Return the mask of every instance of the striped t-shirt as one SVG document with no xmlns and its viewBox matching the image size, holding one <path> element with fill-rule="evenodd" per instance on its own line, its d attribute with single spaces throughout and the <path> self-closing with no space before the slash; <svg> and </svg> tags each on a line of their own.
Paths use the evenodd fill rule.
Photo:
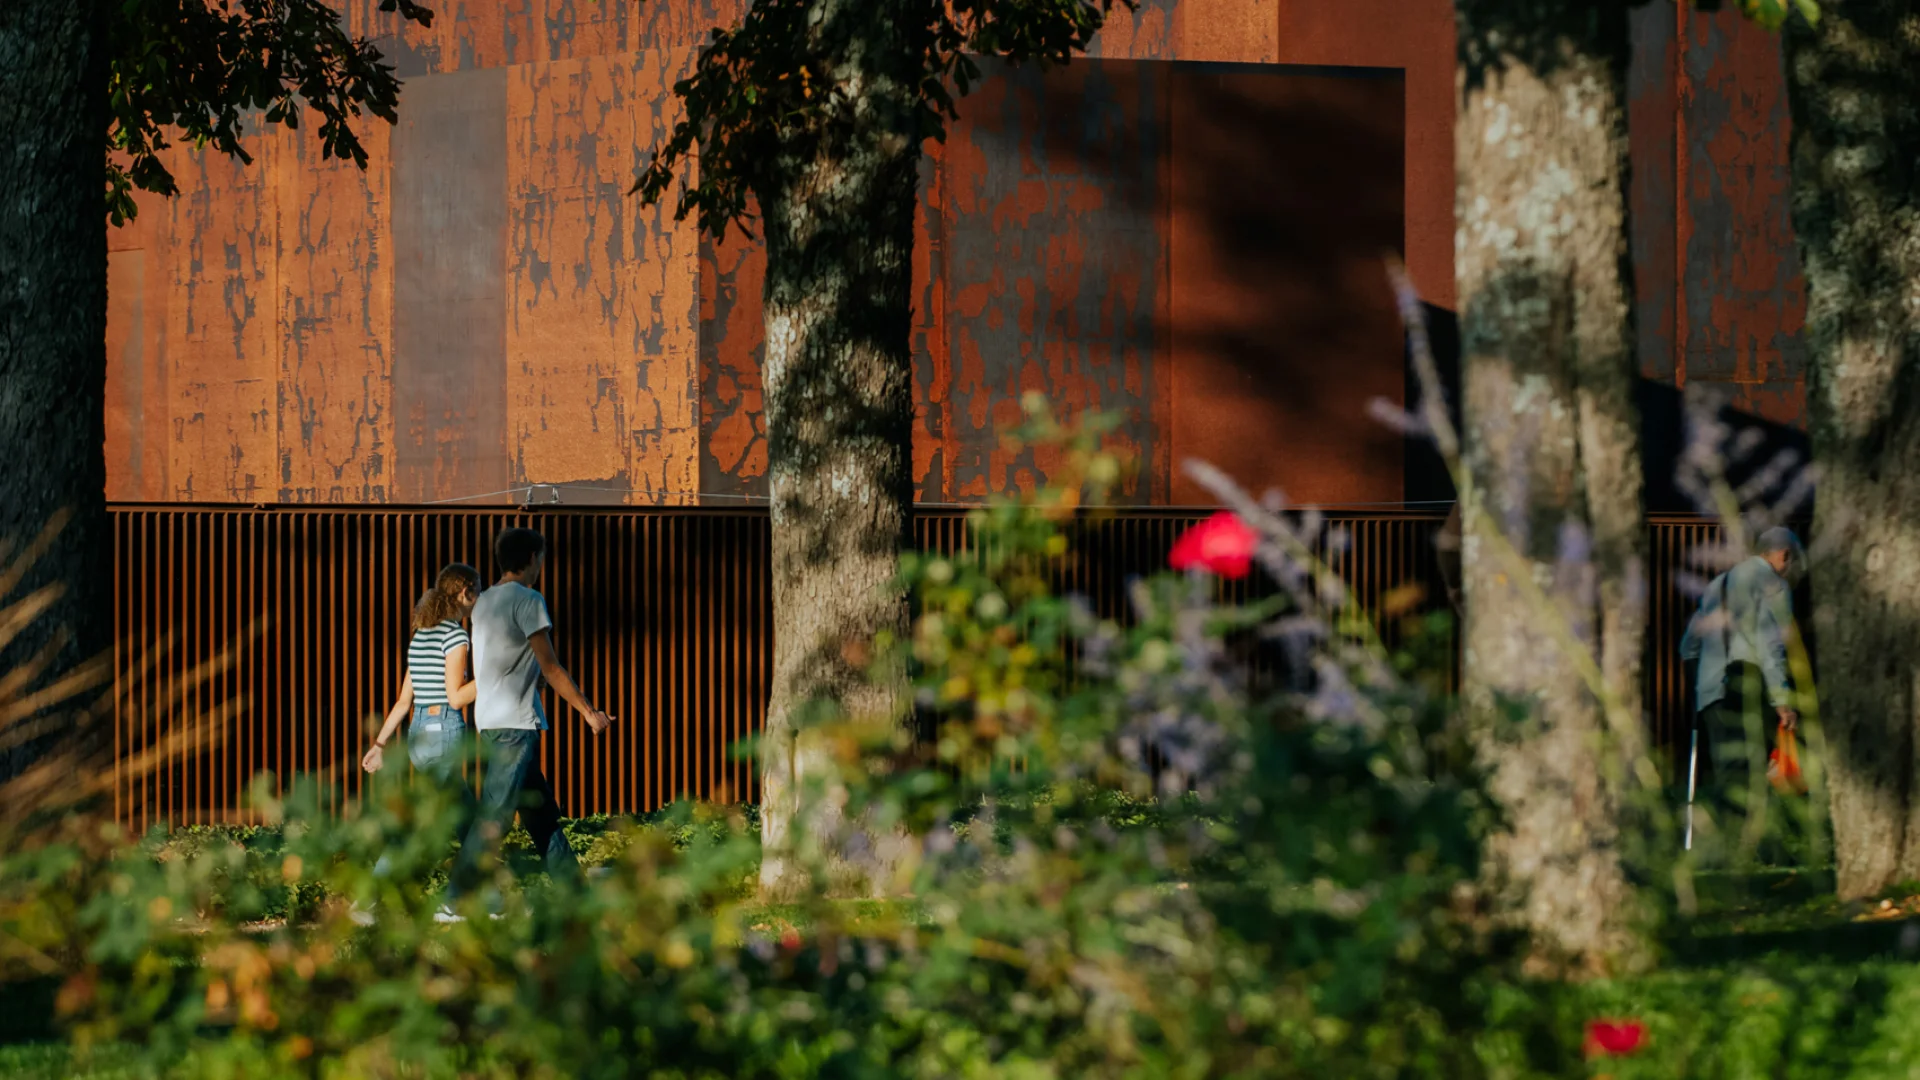
<svg viewBox="0 0 1920 1080">
<path fill-rule="evenodd" d="M 415 705 L 450 705 L 446 688 L 445 657 L 456 648 L 469 646 L 468 635 L 458 621 L 449 620 L 415 632 L 410 640 L 407 658 L 408 670 L 411 675 Z"/>
</svg>

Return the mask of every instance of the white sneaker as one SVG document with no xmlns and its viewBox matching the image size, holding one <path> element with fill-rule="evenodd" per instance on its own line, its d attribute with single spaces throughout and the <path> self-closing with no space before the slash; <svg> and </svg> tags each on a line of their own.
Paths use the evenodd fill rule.
<svg viewBox="0 0 1920 1080">
<path fill-rule="evenodd" d="M 435 913 L 433 917 L 436 923 L 447 924 L 460 923 L 464 922 L 465 918 L 452 910 L 450 906 L 442 905 Z"/>
<path fill-rule="evenodd" d="M 348 915 L 351 921 L 361 927 L 373 927 L 376 923 L 376 919 L 372 910 L 357 903 L 353 903 L 350 907 Z"/>
</svg>

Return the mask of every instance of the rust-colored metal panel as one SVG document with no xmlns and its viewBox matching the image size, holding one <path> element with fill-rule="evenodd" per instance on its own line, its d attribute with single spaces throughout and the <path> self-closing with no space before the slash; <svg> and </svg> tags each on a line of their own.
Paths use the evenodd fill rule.
<svg viewBox="0 0 1920 1080">
<path fill-rule="evenodd" d="M 350 161 L 323 157 L 317 141 L 302 136 L 285 140 L 279 169 L 278 266 L 280 341 L 277 393 L 280 470 L 277 498 L 282 502 L 386 502 L 392 485 L 394 426 L 391 404 L 393 285 L 389 125 L 368 124 L 360 137 L 373 166 L 363 171 Z M 311 115 L 303 129 L 318 125 Z"/>
<path fill-rule="evenodd" d="M 1455 63 L 1453 5 L 1449 0 L 1278 0 L 1278 62 L 1286 64 L 1401 69 L 1404 79 L 1405 258 L 1409 275 L 1424 301 L 1448 310 L 1454 306 L 1454 165 Z"/>
<path fill-rule="evenodd" d="M 698 493 L 698 237 L 694 221 L 676 222 L 668 207 L 643 208 L 626 194 L 636 167 L 670 131 L 677 110 L 671 89 L 691 60 L 687 50 L 648 50 L 630 55 L 515 66 L 508 74 L 507 418 L 515 482 L 574 487 L 574 502 L 691 501 Z"/>
<path fill-rule="evenodd" d="M 512 481 L 507 445 L 505 310 L 506 306 L 506 70 L 495 69 L 416 78 L 407 85 L 407 101 L 392 139 L 393 358 L 390 409 L 394 431 L 393 498 L 404 503 L 471 497 L 505 491 Z"/>
<path fill-rule="evenodd" d="M 1804 426 L 1806 354 L 1803 332 L 1807 302 L 1790 215 L 1790 126 L 1779 38 L 1727 9 L 1715 14 L 1695 13 L 1686 17 L 1681 99 L 1683 206 L 1678 239 L 1682 255 L 1684 298 L 1679 315 L 1679 380 L 1731 384 L 1735 409 L 1777 423 Z"/>
<path fill-rule="evenodd" d="M 1087 49 L 1090 56 L 1112 59 L 1165 60 L 1175 58 L 1177 0 L 1140 0 L 1132 11 L 1115 4 L 1104 26 Z"/>
<path fill-rule="evenodd" d="M 766 257 L 764 243 L 731 229 L 723 242 L 702 239 L 700 254 L 700 459 L 699 490 L 703 500 L 724 505 L 766 496 L 767 448 L 761 372 L 764 360 L 763 293 Z"/>
<path fill-rule="evenodd" d="M 172 494 L 167 482 L 168 408 L 164 344 L 165 291 L 150 286 L 150 274 L 156 277 L 165 269 L 165 248 L 153 253 L 142 246 L 125 246 L 109 251 L 106 399 L 107 496 L 116 500 L 162 500 Z M 128 228 L 126 240 L 143 241 L 143 228 Z"/>
<path fill-rule="evenodd" d="M 608 57 L 629 51 L 703 44 L 712 28 L 737 24 L 750 0 L 451 0 L 434 4 L 434 26 L 425 29 L 378 10 L 378 0 L 334 0 L 351 32 L 373 38 L 403 77 L 593 57 Z"/>
<path fill-rule="evenodd" d="M 1284 8 L 1285 0 L 1181 0 L 1173 6 L 1174 26 L 1174 47 L 1170 59 L 1188 61 L 1271 64 L 1281 60 L 1279 9 Z"/>
<path fill-rule="evenodd" d="M 954 407 L 951 344 L 947 331 L 948 238 L 945 178 L 946 145 L 944 141 L 927 140 L 919 167 L 919 188 L 915 216 L 915 244 L 913 254 L 913 337 L 915 416 L 912 441 L 916 501 L 942 502 L 952 480 L 949 418 Z"/>
<path fill-rule="evenodd" d="M 1166 312 L 1163 165 L 1166 156 L 1165 65 L 1090 59 L 1051 72 L 992 65 L 950 132 L 940 162 L 941 246 L 930 273 L 943 298 L 949 370 L 944 400 L 928 398 L 928 425 L 940 431 L 944 498 L 962 502 L 1043 484 L 1050 464 L 1030 451 L 1009 455 L 1000 438 L 1021 422 L 1020 399 L 1028 391 L 1040 391 L 1063 414 L 1097 408 L 1125 417 L 1116 442 L 1145 466 L 1164 459 L 1157 442 L 1165 433 L 1167 375 L 1160 342 Z M 1124 496 L 1143 503 L 1164 500 L 1165 474 L 1148 469 Z"/>
<path fill-rule="evenodd" d="M 249 135 L 250 167 L 211 149 L 174 154 L 172 164 L 182 192 L 167 205 L 172 243 L 168 246 L 166 340 L 168 411 L 173 426 L 168 449 L 169 497 L 186 501 L 267 502 L 279 493 L 278 388 L 280 346 L 277 182 L 286 132 L 272 129 Z"/>
<path fill-rule="evenodd" d="M 1397 502 L 1402 496 L 1404 461 L 1400 435 L 1370 418 L 1369 403 L 1379 398 L 1398 405 L 1404 394 L 1403 343 L 1380 256 L 1397 248 L 1404 234 L 1402 167 L 1404 82 L 1398 71 L 1332 73 L 1242 66 L 1179 65 L 1173 84 L 1171 265 L 1173 502 L 1200 505 L 1213 500 L 1179 470 L 1177 461 L 1197 457 L 1222 467 L 1258 491 L 1275 486 L 1297 501 L 1327 503 Z M 1267 139 L 1247 139 L 1249 130 L 1272 133 Z"/>
</svg>

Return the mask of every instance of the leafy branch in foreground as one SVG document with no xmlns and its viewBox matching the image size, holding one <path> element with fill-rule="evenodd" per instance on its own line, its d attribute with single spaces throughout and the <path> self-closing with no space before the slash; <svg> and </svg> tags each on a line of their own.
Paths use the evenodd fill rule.
<svg viewBox="0 0 1920 1080">
<path fill-rule="evenodd" d="M 179 189 L 162 156 L 170 146 L 169 127 L 194 148 L 209 146 L 249 164 L 253 160 L 243 143 L 250 121 L 297 128 L 306 109 L 316 113 L 323 157 L 339 157 L 366 169 L 368 155 L 351 124 L 363 112 L 394 123 L 400 84 L 371 42 L 348 35 L 338 12 L 322 0 L 108 0 L 108 50 L 107 213 L 116 226 L 136 216 L 135 189 L 172 197 Z M 404 21 L 431 26 L 432 10 L 412 0 L 378 0 L 379 12 L 398 12 Z"/>
<path fill-rule="evenodd" d="M 735 28 L 716 29 L 700 54 L 693 74 L 675 84 L 686 113 L 631 188 L 649 205 L 663 200 L 682 172 L 697 157 L 699 169 L 678 200 L 676 218 L 696 216 L 701 228 L 718 240 L 732 224 L 746 230 L 753 199 L 776 194 L 790 178 L 791 155 L 810 142 L 828 142 L 855 128 L 879 122 L 915 149 L 926 139 L 944 140 L 945 124 L 957 116 L 956 104 L 983 76 L 975 57 L 999 57 L 1044 65 L 1064 64 L 1085 49 L 1115 7 L 1132 10 L 1136 0 L 896 0 L 904 10 L 906 65 L 912 84 L 904 97 L 885 102 L 862 93 L 868 86 L 849 74 L 851 45 L 867 28 L 818 0 L 758 0 Z M 874 116 L 884 109 L 898 110 L 896 115 Z"/>
</svg>

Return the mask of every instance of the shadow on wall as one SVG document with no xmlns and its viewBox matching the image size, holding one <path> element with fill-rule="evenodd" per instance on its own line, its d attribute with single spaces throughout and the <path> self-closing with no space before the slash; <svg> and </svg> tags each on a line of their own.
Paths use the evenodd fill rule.
<svg viewBox="0 0 1920 1080">
<path fill-rule="evenodd" d="M 1175 63 L 1170 73 L 1168 317 L 1172 375 L 1169 425 L 1173 451 L 1171 491 L 1175 503 L 1212 501 L 1180 472 L 1181 458 L 1203 458 L 1225 469 L 1255 491 L 1276 486 L 1297 501 L 1348 504 L 1398 501 L 1404 484 L 1399 437 L 1370 419 L 1370 401 L 1401 398 L 1400 330 L 1381 261 L 1388 254 L 1405 255 L 1405 82 L 1400 70 Z"/>
<path fill-rule="evenodd" d="M 1637 406 L 1641 415 L 1643 469 L 1645 478 L 1644 507 L 1649 514 L 1692 513 L 1700 510 L 1680 488 L 1676 481 L 1687 438 L 1685 392 L 1667 383 L 1641 378 L 1636 383 Z M 1802 463 L 1810 460 L 1810 442 L 1805 431 L 1729 407 L 1722 407 L 1719 419 L 1730 427 L 1736 439 L 1749 432 L 1757 433 L 1756 449 L 1737 462 L 1728 463 L 1728 480 L 1737 488 L 1782 453 L 1792 451 Z M 1461 377 L 1457 318 L 1454 312 L 1431 305 L 1423 305 L 1450 416 L 1457 429 L 1460 424 Z M 1405 441 L 1406 500 L 1411 503 L 1452 501 L 1455 496 L 1452 480 L 1430 442 L 1416 437 Z M 1404 378 L 1406 399 L 1410 404 L 1419 401 L 1420 388 L 1408 354 Z"/>
</svg>

